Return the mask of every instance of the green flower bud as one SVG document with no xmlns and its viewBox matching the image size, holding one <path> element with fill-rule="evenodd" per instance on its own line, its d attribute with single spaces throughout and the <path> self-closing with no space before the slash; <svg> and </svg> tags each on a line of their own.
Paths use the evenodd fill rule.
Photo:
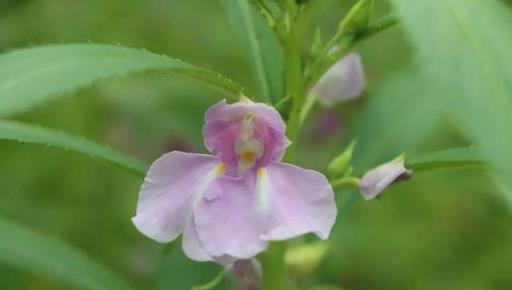
<svg viewBox="0 0 512 290">
<path fill-rule="evenodd" d="M 298 277 L 305 277 L 312 273 L 318 266 L 324 257 L 328 250 L 329 246 L 328 242 L 322 241 L 304 245 L 296 246 L 288 248 L 285 255 L 285 260 L 287 265 L 290 269 L 292 273 Z"/>
<path fill-rule="evenodd" d="M 356 142 L 352 141 L 344 151 L 330 162 L 327 168 L 327 171 L 331 179 L 335 179 L 343 176 L 351 167 L 351 161 Z"/>
<path fill-rule="evenodd" d="M 323 42 L 321 34 L 320 27 L 317 27 L 314 35 L 310 53 L 312 57 L 314 57 L 318 56 L 321 51 L 323 46 Z"/>
</svg>

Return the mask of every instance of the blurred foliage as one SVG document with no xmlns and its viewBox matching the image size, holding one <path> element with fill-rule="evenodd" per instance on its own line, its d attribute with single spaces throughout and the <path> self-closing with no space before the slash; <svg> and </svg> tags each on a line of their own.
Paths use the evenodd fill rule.
<svg viewBox="0 0 512 290">
<path fill-rule="evenodd" d="M 365 203 L 356 192 L 339 192 L 340 214 L 326 258 L 312 277 L 302 281 L 304 287 L 333 284 L 347 290 L 370 289 L 394 290 L 431 289 L 512 289 L 510 270 L 512 266 L 512 233 L 510 229 L 511 208 L 486 170 L 464 170 L 419 173 L 409 182 L 398 185 L 387 191 L 379 201 Z M 142 236 L 131 224 L 141 180 L 83 156 L 37 145 L 20 145 L 14 142 L 0 142 L 0 214 L 44 233 L 64 240 L 83 251 L 141 289 L 184 289 L 207 282 L 218 273 L 218 267 L 209 263 L 195 263 L 185 258 L 178 245 L 164 255 L 163 247 Z M 249 52 L 229 21 L 221 1 L 189 0 L 110 0 L 2 0 L 0 4 L 0 51 L 51 43 L 90 43 L 121 44 L 183 59 L 190 63 L 219 72 L 247 86 L 250 92 L 259 92 L 258 78 L 254 75 Z M 412 49 L 414 45 L 404 26 L 399 26 L 372 37 L 355 48 L 363 57 L 368 79 L 367 92 L 359 100 L 334 108 L 319 108 L 308 122 L 301 141 L 300 164 L 321 170 L 357 135 L 361 135 L 356 153 L 361 168 L 372 166 L 405 149 L 422 152 L 468 144 L 466 138 L 459 132 L 460 125 L 449 118 L 438 118 L 424 81 L 416 73 L 418 65 Z M 63 99 L 40 106 L 29 113 L 16 116 L 15 120 L 39 124 L 79 135 L 109 145 L 149 163 L 163 153 L 174 149 L 204 152 L 201 136 L 203 113 L 212 103 L 225 97 L 223 93 L 194 82 L 175 79 L 159 73 L 149 73 L 101 82 L 76 93 L 76 97 Z M 0 265 L 0 290 L 74 290 L 47 277 Z M 327 0 L 317 19 L 324 39 L 336 32 L 339 22 L 354 1 Z M 377 1 L 376 15 L 386 15 L 392 7 L 385 1 Z M 481 31 L 484 35 L 496 33 L 481 23 Z"/>
</svg>

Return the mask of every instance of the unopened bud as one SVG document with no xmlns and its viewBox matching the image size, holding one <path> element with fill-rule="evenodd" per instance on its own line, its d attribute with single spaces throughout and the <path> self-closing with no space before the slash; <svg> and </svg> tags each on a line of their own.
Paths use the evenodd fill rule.
<svg viewBox="0 0 512 290">
<path fill-rule="evenodd" d="M 370 200 L 376 197 L 389 186 L 400 181 L 409 179 L 412 175 L 412 171 L 405 168 L 404 163 L 405 155 L 403 154 L 391 161 L 383 164 L 367 172 L 361 179 L 360 186 L 360 190 L 363 196 L 366 200 Z"/>
<path fill-rule="evenodd" d="M 352 141 L 344 151 L 330 162 L 327 169 L 330 178 L 335 179 L 343 176 L 351 166 L 351 162 L 353 153 L 356 143 L 355 141 Z"/>
<path fill-rule="evenodd" d="M 329 247 L 328 242 L 322 241 L 288 248 L 285 256 L 286 264 L 294 274 L 300 277 L 305 277 L 312 273 L 318 266 L 322 260 L 325 256 Z"/>
<path fill-rule="evenodd" d="M 231 275 L 235 281 L 236 288 L 234 289 L 241 290 L 259 290 L 261 285 L 262 272 L 260 263 L 255 259 L 248 260 L 238 260 L 233 263 L 229 268 Z"/>
</svg>

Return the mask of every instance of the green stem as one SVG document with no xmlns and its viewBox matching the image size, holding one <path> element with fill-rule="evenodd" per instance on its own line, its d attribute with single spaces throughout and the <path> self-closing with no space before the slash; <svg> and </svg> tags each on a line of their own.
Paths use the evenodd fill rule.
<svg viewBox="0 0 512 290">
<path fill-rule="evenodd" d="M 218 274 L 210 281 L 207 283 L 202 285 L 192 286 L 192 290 L 208 290 L 212 289 L 218 285 L 220 284 L 225 277 L 226 275 L 226 271 L 223 267 Z"/>
<path fill-rule="evenodd" d="M 356 177 L 345 177 L 331 182 L 332 187 L 336 189 L 338 188 L 349 187 L 359 187 L 360 181 L 360 179 Z"/>
<path fill-rule="evenodd" d="M 397 24 L 399 20 L 398 19 L 395 15 L 389 15 L 382 18 L 376 22 L 370 25 L 365 29 L 359 32 L 356 36 L 356 41 L 360 41 L 380 32 L 389 28 L 392 27 Z"/>
<path fill-rule="evenodd" d="M 293 143 L 287 150 L 284 160 L 287 162 L 294 162 L 296 157 L 296 142 L 299 134 L 301 121 L 301 109 L 305 99 L 301 58 L 301 53 L 302 33 L 295 28 L 295 23 L 298 11 L 294 0 L 286 0 L 288 16 L 286 21 L 288 22 L 285 40 L 283 44 L 284 48 L 285 62 L 286 95 L 290 97 L 292 105 L 287 132 L 288 137 Z M 289 283 L 284 257 L 286 250 L 286 242 L 272 242 L 268 250 L 260 256 L 263 272 L 263 290 L 283 290 L 294 289 Z"/>
<path fill-rule="evenodd" d="M 295 159 L 297 147 L 297 141 L 301 125 L 301 112 L 305 97 L 303 86 L 303 81 L 301 57 L 301 37 L 291 25 L 289 32 L 285 52 L 286 74 L 286 85 L 287 95 L 291 96 L 292 100 L 292 107 L 288 123 L 288 138 L 293 142 L 287 151 L 286 159 L 293 162 Z"/>
<path fill-rule="evenodd" d="M 288 289 L 286 286 L 286 276 L 287 278 L 286 267 L 284 257 L 286 250 L 286 242 L 274 242 L 270 244 L 270 245 L 266 252 L 260 255 L 260 261 L 262 266 L 263 274 L 262 272 L 263 281 L 262 290 L 284 290 Z"/>
</svg>

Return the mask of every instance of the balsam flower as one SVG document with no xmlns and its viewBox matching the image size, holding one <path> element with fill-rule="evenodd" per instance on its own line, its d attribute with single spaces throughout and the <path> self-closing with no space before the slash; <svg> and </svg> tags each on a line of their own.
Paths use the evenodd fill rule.
<svg viewBox="0 0 512 290">
<path fill-rule="evenodd" d="M 365 79 L 364 70 L 360 56 L 354 52 L 346 56 L 330 68 L 320 79 L 317 84 L 313 87 L 312 92 L 314 94 L 322 101 L 328 103 L 351 100 L 356 98 L 362 94 L 365 83 Z"/>
<path fill-rule="evenodd" d="M 133 219 L 135 226 L 145 235 L 159 242 L 167 243 L 183 233 L 183 250 L 189 258 L 199 261 L 215 261 L 222 264 L 227 264 L 239 259 L 248 259 L 265 250 L 270 240 L 284 240 L 311 232 L 323 239 L 327 238 L 335 221 L 336 209 L 332 187 L 321 173 L 280 162 L 286 148 L 290 143 L 285 134 L 286 127 L 278 112 L 272 107 L 247 100 L 233 104 L 222 101 L 211 107 L 206 113 L 203 134 L 206 147 L 213 155 L 173 152 L 164 155 L 153 163 L 142 185 L 136 215 Z"/>
<path fill-rule="evenodd" d="M 360 190 L 363 196 L 366 200 L 370 200 L 376 197 L 389 186 L 401 180 L 410 178 L 413 172 L 404 167 L 404 154 L 391 161 L 386 163 L 385 163 L 374 168 L 365 173 L 361 179 L 360 186 Z"/>
</svg>

